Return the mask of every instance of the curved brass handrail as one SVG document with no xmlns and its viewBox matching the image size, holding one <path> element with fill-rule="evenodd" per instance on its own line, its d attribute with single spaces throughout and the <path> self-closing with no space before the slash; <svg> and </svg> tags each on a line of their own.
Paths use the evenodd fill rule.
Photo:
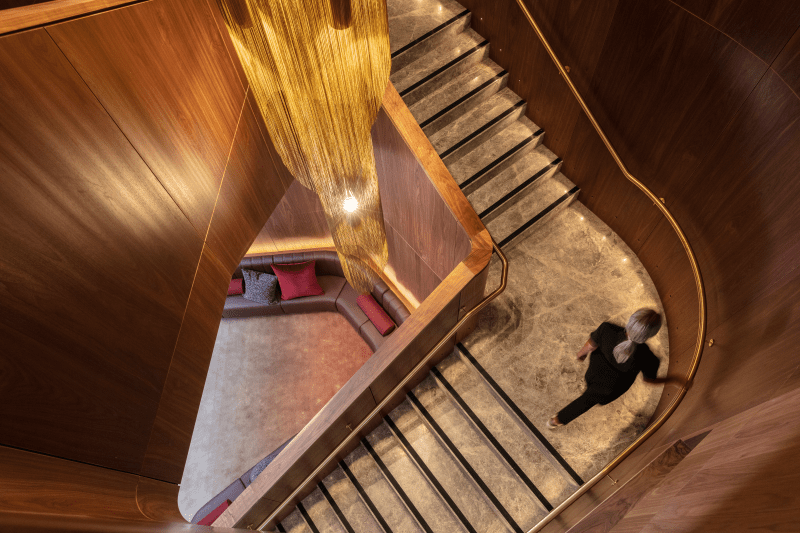
<svg viewBox="0 0 800 533">
<path fill-rule="evenodd" d="M 535 533 L 539 531 L 570 505 L 589 490 L 601 479 L 607 475 L 656 431 L 657 431 L 675 410 L 684 397 L 694 378 L 703 352 L 706 332 L 706 309 L 705 288 L 695 255 L 690 244 L 680 226 L 661 200 L 654 195 L 648 188 L 630 173 L 615 150 L 568 75 L 566 71 L 522 0 L 516 0 L 535 33 L 553 61 L 586 115 L 625 177 L 653 201 L 672 226 L 685 250 L 695 279 L 699 309 L 699 320 L 695 352 L 683 386 L 664 412 L 652 423 L 624 450 L 596 475 L 586 482 L 574 493 L 551 512 L 527 533 Z"/>
<path fill-rule="evenodd" d="M 492 238 L 493 252 L 497 253 L 502 263 L 502 272 L 499 286 L 462 317 L 422 359 L 408 373 L 385 397 L 379 404 L 375 406 L 359 425 L 354 428 L 343 441 L 328 454 L 325 458 L 294 490 L 256 529 L 261 530 L 270 522 L 277 519 L 294 498 L 326 468 L 367 425 L 388 405 L 393 398 L 407 386 L 410 381 L 437 353 L 444 345 L 459 329 L 464 323 L 483 309 L 494 299 L 505 290 L 507 284 L 508 260 Z"/>
</svg>

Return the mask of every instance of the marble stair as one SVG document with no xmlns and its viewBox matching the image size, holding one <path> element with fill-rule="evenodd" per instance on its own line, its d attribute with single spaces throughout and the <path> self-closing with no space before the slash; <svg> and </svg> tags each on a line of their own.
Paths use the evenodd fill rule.
<svg viewBox="0 0 800 533">
<path fill-rule="evenodd" d="M 577 489 L 583 480 L 461 343 L 452 355 L 433 368 L 429 376 L 409 393 L 403 403 L 392 411 L 275 529 L 288 532 L 467 532 L 526 532 Z M 578 188 L 560 172 L 562 160 L 543 145 L 544 131 L 524 116 L 527 103 L 507 87 L 508 73 L 488 58 L 489 43 L 470 28 L 471 14 L 452 0 L 388 1 L 393 65 L 391 79 L 409 109 L 497 243 L 503 247 L 565 206 L 578 195 Z"/>
<path fill-rule="evenodd" d="M 276 531 L 297 533 L 332 532 L 408 532 L 443 533 L 524 532 L 536 525 L 548 512 L 564 501 L 583 481 L 464 347 L 460 345 L 453 354 L 433 368 L 429 377 L 410 392 L 403 403 L 393 410 L 291 513 L 276 525 Z"/>
<path fill-rule="evenodd" d="M 469 27 L 470 13 L 454 1 L 419 1 L 410 6 L 398 0 L 390 0 L 388 4 L 392 55 L 391 80 L 411 112 L 483 221 L 495 241 L 504 245 L 521 235 L 559 209 L 567 206 L 580 191 L 560 170 L 561 160 L 542 145 L 545 132 L 525 116 L 527 103 L 507 87 L 508 73 L 489 58 L 490 43 Z"/>
</svg>

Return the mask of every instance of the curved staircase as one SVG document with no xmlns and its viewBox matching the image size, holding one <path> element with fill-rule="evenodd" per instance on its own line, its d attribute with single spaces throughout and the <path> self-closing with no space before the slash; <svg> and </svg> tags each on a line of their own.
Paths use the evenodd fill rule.
<svg viewBox="0 0 800 533">
<path fill-rule="evenodd" d="M 454 353 L 437 366 L 376 429 L 275 528 L 288 532 L 525 532 L 581 485 L 582 479 L 462 344 Z M 488 58 L 489 43 L 470 28 L 470 13 L 456 2 L 411 2 L 388 0 L 392 56 L 392 82 L 497 243 L 503 247 L 576 197 L 579 189 L 560 172 L 561 160 L 543 145 L 544 131 L 524 116 L 527 103 L 506 86 L 508 73 Z"/>
</svg>

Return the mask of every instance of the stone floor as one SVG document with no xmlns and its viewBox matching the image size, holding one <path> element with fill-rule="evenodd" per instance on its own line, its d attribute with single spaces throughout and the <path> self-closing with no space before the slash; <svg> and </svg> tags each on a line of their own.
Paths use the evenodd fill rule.
<svg viewBox="0 0 800 533">
<path fill-rule="evenodd" d="M 590 332 L 604 320 L 623 325 L 631 313 L 640 307 L 651 307 L 664 313 L 656 289 L 640 261 L 620 238 L 577 200 L 540 227 L 535 227 L 503 249 L 510 263 L 508 287 L 482 314 L 479 328 L 464 341 L 465 345 L 584 480 L 590 478 L 631 442 L 645 427 L 658 403 L 663 387 L 645 384 L 640 375 L 632 388 L 619 399 L 605 406 L 597 406 L 568 425 L 549 431 L 545 427 L 546 420 L 584 391 L 583 377 L 588 363 L 576 361 L 575 355 L 587 340 Z M 647 343 L 661 361 L 659 376 L 666 375 L 668 363 L 668 336 L 665 322 L 660 333 Z M 494 287 L 499 276 L 499 262 L 495 261 L 488 286 Z"/>
<path fill-rule="evenodd" d="M 366 343 L 338 312 L 279 316 L 222 319 L 209 369 L 178 497 L 179 509 L 187 521 L 206 503 L 289 438 L 301 430 L 372 354 Z M 315 336 L 310 332 L 325 332 Z"/>
</svg>

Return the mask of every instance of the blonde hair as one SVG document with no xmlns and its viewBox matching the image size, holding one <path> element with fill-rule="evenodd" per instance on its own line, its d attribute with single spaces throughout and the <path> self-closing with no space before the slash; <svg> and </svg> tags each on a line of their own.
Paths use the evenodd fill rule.
<svg viewBox="0 0 800 533">
<path fill-rule="evenodd" d="M 641 308 L 632 314 L 627 323 L 626 328 L 628 339 L 620 343 L 614 348 L 613 353 L 616 361 L 621 364 L 626 362 L 633 354 L 638 344 L 642 344 L 659 332 L 662 322 L 661 315 L 653 309 L 645 308 Z"/>
</svg>

